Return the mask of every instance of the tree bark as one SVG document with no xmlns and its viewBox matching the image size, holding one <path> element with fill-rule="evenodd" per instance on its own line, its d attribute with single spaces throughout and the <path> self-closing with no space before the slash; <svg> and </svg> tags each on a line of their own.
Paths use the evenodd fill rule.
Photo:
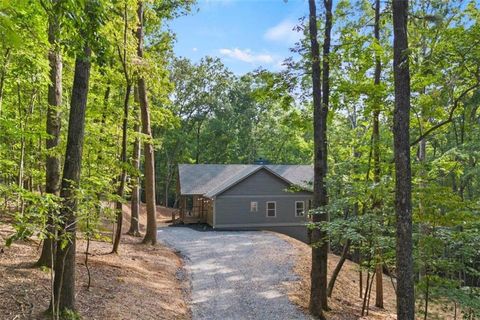
<svg viewBox="0 0 480 320">
<path fill-rule="evenodd" d="M 328 291 L 327 293 L 328 297 L 331 297 L 336 280 L 347 258 L 347 255 L 349 251 L 351 241 L 349 240 L 348 239 L 344 245 L 341 256 L 333 272 L 329 282 L 328 285 Z"/>
<path fill-rule="evenodd" d="M 139 225 L 139 215 L 140 205 L 139 201 L 140 197 L 140 179 L 137 173 L 132 179 L 133 183 L 132 189 L 131 200 L 131 217 L 130 226 L 128 234 L 136 237 L 140 236 Z M 135 139 L 133 148 L 132 165 L 134 169 L 138 172 L 140 168 L 141 147 L 138 135 Z M 139 123 L 140 119 L 138 119 L 138 112 L 137 114 L 137 121 L 134 127 L 134 132 L 139 133 L 140 131 L 140 127 Z"/>
<path fill-rule="evenodd" d="M 392 0 L 392 6 L 394 33 L 394 82 L 395 88 L 394 129 L 394 144 L 395 174 L 396 178 L 395 189 L 396 237 L 397 237 L 396 252 L 397 292 L 397 319 L 402 320 L 414 320 L 414 307 L 415 309 L 412 246 L 412 215 L 411 192 L 410 137 L 409 131 L 410 117 L 410 77 L 408 55 L 408 39 L 407 32 L 408 0 Z"/>
<path fill-rule="evenodd" d="M 316 7 L 315 0 L 309 0 L 309 26 L 311 51 L 312 73 L 312 81 L 314 116 L 314 183 L 313 206 L 317 209 L 323 210 L 328 201 L 325 183 L 326 172 L 327 168 L 326 155 L 326 125 L 327 105 L 322 104 L 322 89 L 319 46 L 317 36 L 317 26 Z M 311 286 L 310 301 L 309 308 L 311 313 L 321 319 L 325 319 L 323 312 L 327 307 L 327 269 L 328 243 L 325 239 L 325 232 L 318 227 L 311 231 L 312 253 Z M 313 215 L 312 222 L 316 224 L 327 220 L 327 213 L 318 213 Z M 326 8 L 329 1 L 325 1 Z"/>
<path fill-rule="evenodd" d="M 62 208 L 60 214 L 62 221 L 57 247 L 56 258 L 54 268 L 55 272 L 54 283 L 54 303 L 52 303 L 56 311 L 62 313 L 68 310 L 75 310 L 75 269 L 76 263 L 75 259 L 76 247 L 76 215 L 77 203 L 75 194 L 75 190 L 78 186 L 80 180 L 85 124 L 85 114 L 86 108 L 91 64 L 90 63 L 91 49 L 87 46 L 85 46 L 83 55 L 76 57 L 75 68 L 71 99 L 66 153 L 60 195 L 63 201 Z"/>
<path fill-rule="evenodd" d="M 322 164 L 322 175 L 321 206 L 324 207 L 328 204 L 328 194 L 326 184 L 326 179 L 328 168 L 327 162 L 328 158 L 327 131 L 327 122 L 329 106 L 330 88 L 330 49 L 331 41 L 332 19 L 332 0 L 324 0 L 325 14 L 325 23 L 323 49 L 323 64 L 322 83 L 323 89 L 322 98 L 323 100 L 321 116 L 322 120 L 321 139 L 320 143 L 323 149 L 321 158 Z M 325 257 L 324 264 L 322 277 L 325 281 L 322 294 L 322 307 L 325 311 L 329 311 L 327 296 L 327 263 L 329 246 L 329 242 L 325 240 L 325 244 L 322 248 L 323 251 L 322 255 Z M 329 221 L 329 213 L 325 210 L 321 219 L 324 221 Z M 322 232 L 322 237 L 326 238 L 327 234 Z"/>
<path fill-rule="evenodd" d="M 380 125 L 379 120 L 381 100 L 377 91 L 375 93 L 373 111 L 373 166 L 374 182 L 377 187 L 380 182 L 381 173 L 380 158 Z M 376 266 L 376 295 L 375 306 L 379 308 L 383 308 L 383 273 L 382 252 L 378 249 L 378 260 Z M 375 0 L 375 12 L 374 37 L 378 44 L 380 43 L 380 0 Z M 381 58 L 377 52 L 375 55 L 375 61 L 374 84 L 377 88 L 380 84 L 381 70 Z M 373 205 L 374 209 L 381 209 L 382 202 L 375 193 L 373 201 Z"/>
<path fill-rule="evenodd" d="M 118 187 L 117 194 L 120 198 L 124 198 L 124 193 L 126 181 L 127 149 L 127 138 L 128 122 L 129 104 L 131 89 L 131 84 L 127 78 L 126 90 L 124 100 L 124 111 L 122 129 L 122 148 L 120 157 L 120 161 L 122 165 L 122 168 L 119 180 L 120 183 Z M 118 249 L 120 242 L 122 233 L 123 215 L 123 209 L 122 202 L 118 201 L 116 203 L 116 231 L 113 246 L 112 253 L 118 253 Z"/>
<path fill-rule="evenodd" d="M 48 38 L 50 46 L 50 50 L 48 56 L 50 68 L 49 76 L 50 78 L 50 83 L 48 87 L 48 101 L 46 127 L 47 134 L 46 145 L 47 152 L 56 147 L 59 142 L 61 127 L 61 113 L 59 109 L 62 103 L 62 67 L 63 67 L 61 54 L 57 42 L 57 35 L 59 31 L 59 23 L 58 18 L 54 13 L 50 13 L 49 20 Z M 53 154 L 47 154 L 46 161 L 46 193 L 58 195 L 60 186 L 60 157 Z M 55 254 L 55 244 L 53 238 L 48 236 L 44 239 L 41 256 L 37 262 L 38 266 L 52 267 L 52 258 Z M 49 216 L 47 222 L 47 231 L 50 235 L 54 233 L 53 218 Z M 55 0 L 55 5 L 59 1 Z"/>
<path fill-rule="evenodd" d="M 141 111 L 142 133 L 148 137 L 144 144 L 145 167 L 145 196 L 147 211 L 147 222 L 146 233 L 142 243 L 151 243 L 152 245 L 156 244 L 157 240 L 156 211 L 155 186 L 154 148 L 153 147 L 149 109 L 146 84 L 144 76 L 140 75 L 138 79 L 138 87 L 140 107 Z M 143 27 L 144 11 L 142 1 L 139 1 L 137 13 L 139 22 L 136 35 L 137 35 L 138 42 L 137 55 L 141 61 L 143 58 L 144 34 Z"/>
<path fill-rule="evenodd" d="M 118 45 L 117 47 L 120 61 L 122 65 L 125 81 L 124 109 L 122 129 L 122 147 L 120 155 L 120 160 L 122 167 L 121 173 L 118 179 L 119 181 L 119 185 L 117 191 L 117 196 L 122 200 L 124 196 L 127 174 L 126 170 L 127 162 L 127 144 L 129 104 L 132 86 L 128 70 L 127 59 L 127 46 L 128 24 L 128 7 L 126 2 L 124 6 L 123 18 L 124 22 L 123 43 L 123 51 Z M 123 206 L 121 201 L 116 201 L 116 231 L 113 244 L 112 253 L 118 253 L 118 248 L 121 240 L 123 220 Z"/>
</svg>

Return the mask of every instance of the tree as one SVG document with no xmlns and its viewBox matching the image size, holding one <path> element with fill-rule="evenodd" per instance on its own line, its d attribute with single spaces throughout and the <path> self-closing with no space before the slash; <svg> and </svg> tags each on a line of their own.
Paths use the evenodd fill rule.
<svg viewBox="0 0 480 320">
<path fill-rule="evenodd" d="M 381 106 L 381 100 L 378 96 L 379 94 L 378 89 L 373 92 L 375 96 L 374 101 L 372 138 L 373 142 L 373 178 L 376 185 L 380 184 L 381 175 L 380 152 L 380 125 L 379 118 Z M 377 254 L 379 262 L 377 260 L 375 273 L 376 283 L 376 295 L 375 306 L 383 309 L 383 264 L 381 260 L 381 253 L 379 249 Z M 376 41 L 376 45 L 380 45 L 380 0 L 375 0 L 374 35 Z M 380 85 L 382 68 L 380 55 L 376 51 L 375 58 L 374 85 L 378 88 Z M 374 209 L 381 210 L 381 201 L 378 197 L 378 195 L 374 195 L 373 205 Z"/>
<path fill-rule="evenodd" d="M 328 202 L 325 180 L 327 169 L 327 156 L 326 123 L 328 112 L 327 106 L 328 98 L 322 100 L 322 85 L 328 84 L 328 74 L 323 76 L 323 81 L 321 80 L 320 57 L 319 46 L 317 36 L 317 24 L 315 0 L 309 0 L 309 29 L 313 96 L 314 114 L 313 122 L 314 132 L 314 181 L 313 206 L 318 211 L 313 214 L 312 221 L 315 225 L 311 233 L 312 251 L 311 287 L 310 302 L 309 308 L 312 314 L 324 320 L 323 310 L 327 309 L 327 271 L 328 243 L 325 238 L 325 232 L 322 231 L 319 225 L 328 218 L 325 208 Z M 329 34 L 331 27 L 331 1 L 325 0 L 326 15 L 325 42 L 329 41 Z M 324 47 L 324 60 L 329 50 L 329 42 Z M 324 66 L 328 66 L 328 61 Z"/>
<path fill-rule="evenodd" d="M 140 198 L 140 180 L 139 175 L 140 165 L 141 147 L 140 140 L 138 136 L 136 136 L 134 142 L 133 148 L 132 163 L 135 172 L 132 178 L 133 182 L 131 196 L 131 215 L 130 226 L 128 234 L 136 237 L 140 236 L 139 225 Z M 135 119 L 134 132 L 138 135 L 140 132 L 140 127 L 138 113 L 137 108 L 135 108 Z"/>
<path fill-rule="evenodd" d="M 123 104 L 122 138 L 122 145 L 119 159 L 122 165 L 120 176 L 118 178 L 119 185 L 117 191 L 118 200 L 116 202 L 117 219 L 116 220 L 116 230 L 113 244 L 112 253 L 118 253 L 118 248 L 121 240 L 123 219 L 123 204 L 121 200 L 124 196 L 127 176 L 127 167 L 128 127 L 129 106 L 132 87 L 132 80 L 129 72 L 127 52 L 128 52 L 127 46 L 127 42 L 129 30 L 128 18 L 128 6 L 125 2 L 123 12 L 123 21 L 124 25 L 123 30 L 123 34 L 122 49 L 119 44 L 117 46 L 119 59 L 121 63 L 125 82 L 125 94 Z"/>
<path fill-rule="evenodd" d="M 50 47 L 48 55 L 50 70 L 49 76 L 50 80 L 48 88 L 48 102 L 46 128 L 47 133 L 49 136 L 46 141 L 46 149 L 52 153 L 47 155 L 46 164 L 46 186 L 45 191 L 48 193 L 58 195 L 60 184 L 60 158 L 53 149 L 58 145 L 60 136 L 61 124 L 61 115 L 60 108 L 62 104 L 62 60 L 58 37 L 60 29 L 61 1 L 54 0 L 51 8 L 48 13 L 48 39 Z M 55 252 L 55 244 L 52 236 L 54 232 L 53 219 L 49 217 L 47 225 L 49 235 L 44 239 L 41 255 L 36 265 L 43 266 L 52 267 L 52 262 Z"/>
<path fill-rule="evenodd" d="M 137 81 L 141 114 L 142 132 L 147 138 L 144 144 L 145 170 L 145 187 L 147 215 L 147 220 L 146 233 L 143 242 L 146 243 L 156 244 L 157 240 L 156 208 L 155 189 L 155 174 L 154 151 L 150 120 L 150 115 L 145 77 L 144 75 L 140 74 Z M 144 9 L 143 2 L 139 0 L 138 5 L 137 14 L 139 23 L 136 34 L 138 42 L 137 53 L 139 59 L 142 60 L 144 52 Z"/>
<path fill-rule="evenodd" d="M 415 304 L 413 270 L 412 233 L 411 173 L 410 152 L 410 136 L 409 132 L 410 120 L 410 80 L 407 27 L 408 15 L 408 1 L 392 0 L 392 6 L 394 41 L 394 80 L 395 98 L 394 121 L 393 129 L 394 137 L 395 179 L 395 207 L 397 231 L 396 236 L 397 240 L 396 251 L 397 295 L 397 316 L 399 320 L 413 320 L 415 316 Z"/>
<path fill-rule="evenodd" d="M 76 218 L 75 213 L 77 205 L 75 190 L 79 186 L 82 160 L 83 143 L 85 124 L 85 118 L 90 72 L 91 64 L 90 60 L 91 54 L 91 48 L 86 44 L 82 55 L 79 53 L 76 59 L 74 77 L 70 107 L 69 124 L 64 168 L 60 195 L 63 200 L 63 204 L 60 214 L 61 218 L 63 219 L 60 232 L 60 239 L 57 243 L 55 266 L 54 290 L 54 294 L 51 305 L 57 313 L 57 314 L 75 310 L 75 271 L 76 259 L 75 255 L 76 251 Z"/>
</svg>

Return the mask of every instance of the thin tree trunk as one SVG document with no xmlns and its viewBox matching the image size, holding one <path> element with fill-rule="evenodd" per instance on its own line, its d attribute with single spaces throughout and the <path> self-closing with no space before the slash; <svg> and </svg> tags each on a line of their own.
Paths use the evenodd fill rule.
<svg viewBox="0 0 480 320">
<path fill-rule="evenodd" d="M 376 297 L 375 306 L 379 308 L 383 308 L 384 307 L 383 300 L 383 264 L 381 260 L 377 262 L 375 267 L 376 279 Z"/>
<path fill-rule="evenodd" d="M 54 295 L 56 306 L 52 305 L 57 310 L 57 314 L 61 313 L 67 310 L 75 310 L 75 271 L 76 263 L 75 259 L 76 247 L 76 213 L 77 205 L 75 191 L 80 181 L 81 166 L 84 137 L 85 123 L 85 114 L 86 108 L 91 64 L 90 63 L 91 51 L 89 47 L 85 46 L 83 55 L 76 58 L 71 100 L 66 154 L 60 195 L 64 202 L 59 216 L 63 219 L 57 245 L 56 259 L 54 268 L 55 272 L 54 285 Z"/>
<path fill-rule="evenodd" d="M 172 177 L 171 171 L 172 173 L 170 162 L 168 159 L 168 154 L 169 153 L 165 152 L 167 160 L 166 163 L 165 183 L 165 206 L 166 207 L 170 207 L 168 206 L 169 194 L 170 182 L 172 178 L 171 175 Z"/>
<path fill-rule="evenodd" d="M 317 36 L 317 26 L 316 7 L 315 0 L 309 0 L 309 25 L 311 52 L 314 117 L 314 185 L 313 206 L 317 209 L 323 209 L 327 203 L 327 195 L 325 186 L 326 168 L 326 126 L 325 119 L 326 111 L 322 103 L 320 57 L 319 46 Z M 313 315 L 321 319 L 325 319 L 323 309 L 327 308 L 327 270 L 328 242 L 324 241 L 325 233 L 317 227 L 311 231 L 312 253 L 311 288 L 309 309 Z M 312 222 L 316 224 L 327 220 L 327 215 L 324 213 L 318 213 L 313 215 Z"/>
<path fill-rule="evenodd" d="M 328 297 L 331 297 L 336 280 L 343 266 L 348 254 L 351 242 L 349 238 L 345 244 L 340 258 L 333 272 L 329 282 L 328 285 Z"/>
<path fill-rule="evenodd" d="M 22 136 L 21 138 L 20 156 L 17 183 L 19 188 L 23 189 L 24 187 L 24 172 L 25 152 L 25 138 Z M 23 136 L 24 125 L 20 125 L 22 132 Z"/>
<path fill-rule="evenodd" d="M 425 297 L 424 314 L 424 320 L 427 320 L 428 318 L 428 313 L 429 295 L 429 289 L 430 291 L 429 284 L 429 277 L 427 273 L 426 278 L 426 286 L 425 291 L 426 289 Z"/>
<path fill-rule="evenodd" d="M 139 201 L 140 197 L 140 179 L 137 173 L 132 179 L 133 182 L 131 198 L 131 217 L 130 226 L 128 234 L 136 237 L 140 237 L 139 224 L 139 215 L 140 205 Z M 133 168 L 138 172 L 140 168 L 141 145 L 138 136 L 134 140 L 132 163 Z M 137 120 L 133 130 L 137 133 L 141 132 L 140 131 L 140 126 L 138 116 L 138 112 L 136 112 Z"/>
<path fill-rule="evenodd" d="M 392 0 L 392 6 L 394 33 L 394 74 L 395 96 L 394 121 L 393 131 L 394 136 L 395 174 L 396 178 L 395 187 L 395 206 L 397 230 L 396 235 L 397 239 L 396 252 L 397 294 L 397 320 L 413 320 L 415 315 L 414 281 L 413 276 L 412 237 L 412 215 L 411 190 L 410 137 L 409 133 L 410 115 L 410 77 L 408 55 L 407 21 L 408 17 L 408 0 Z"/>
<path fill-rule="evenodd" d="M 57 42 L 57 35 L 59 31 L 59 22 L 57 17 L 54 13 L 50 13 L 49 22 L 48 38 L 50 46 L 50 50 L 48 55 L 50 68 L 50 83 L 48 87 L 48 101 L 46 130 L 48 135 L 46 142 L 46 146 L 47 152 L 56 147 L 59 142 L 61 127 L 61 115 L 60 108 L 62 104 L 62 59 Z M 60 157 L 55 155 L 55 153 L 47 153 L 46 162 L 46 193 L 58 195 L 60 186 Z M 49 235 L 44 239 L 41 256 L 37 262 L 38 266 L 52 267 L 51 262 L 51 256 L 55 254 L 55 242 L 51 236 L 54 231 L 52 212 L 50 212 L 47 222 L 47 231 Z M 55 0 L 56 5 L 59 0 Z"/>
<path fill-rule="evenodd" d="M 147 136 L 149 140 L 145 141 L 144 145 L 145 165 L 145 193 L 147 212 L 147 222 L 146 233 L 142 243 L 151 243 L 153 246 L 157 241 L 157 237 L 155 193 L 155 177 L 154 150 L 153 146 L 150 119 L 149 108 L 147 96 L 147 90 L 144 76 L 140 75 L 138 79 L 138 85 L 139 99 L 141 111 L 142 127 L 143 134 Z M 138 48 L 137 52 L 139 59 L 143 58 L 144 33 L 143 29 L 144 15 L 143 2 L 139 0 L 137 13 L 139 22 L 139 25 L 137 30 Z"/>
<path fill-rule="evenodd" d="M 34 110 L 36 95 L 36 91 L 33 91 L 31 95 L 30 100 L 29 109 L 25 119 L 25 127 L 28 125 L 33 114 Z M 31 193 L 33 190 L 33 178 L 31 173 L 26 177 L 27 187 L 26 189 L 30 191 Z M 26 145 L 26 150 L 30 150 L 33 151 L 33 144 L 32 137 L 30 137 L 28 141 L 28 145 Z M 29 166 L 33 167 L 33 163 Z"/>
<path fill-rule="evenodd" d="M 378 95 L 378 91 L 375 93 L 373 115 L 373 165 L 374 183 L 378 186 L 380 182 L 381 173 L 380 158 L 380 127 L 379 120 L 381 99 Z M 375 306 L 379 308 L 383 308 L 383 273 L 382 252 L 377 249 L 376 276 L 376 295 Z M 380 0 L 375 0 L 375 17 L 374 32 L 375 40 L 380 44 Z M 381 69 L 381 59 L 378 53 L 375 53 L 375 60 L 374 85 L 378 87 L 380 85 Z M 374 209 L 380 210 L 382 206 L 382 202 L 375 193 L 373 204 Z"/>
<path fill-rule="evenodd" d="M 88 230 L 89 228 L 89 218 L 87 218 L 87 241 L 85 255 L 85 265 L 87 272 L 87 290 L 90 290 L 91 284 L 91 274 L 90 270 L 88 256 L 89 258 L 90 240 L 90 231 Z"/>
<path fill-rule="evenodd" d="M 17 180 L 17 184 L 18 188 L 23 188 L 24 163 L 25 151 L 25 136 L 24 138 L 25 132 L 24 133 L 25 128 L 25 124 L 22 118 L 26 118 L 26 116 L 22 114 L 21 92 L 20 85 L 21 84 L 17 83 L 17 93 L 18 113 L 18 117 L 19 121 L 18 125 L 21 132 L 22 133 L 20 141 L 21 145 L 20 150 L 20 156 L 18 169 Z M 19 199 L 20 201 L 20 197 L 19 195 Z"/>
<path fill-rule="evenodd" d="M 376 279 L 376 271 L 373 272 L 373 273 L 369 287 L 368 294 L 366 310 L 366 314 L 368 317 L 369 311 L 370 302 L 371 292 L 372 291 L 374 276 Z"/>
<path fill-rule="evenodd" d="M 17 83 L 17 92 L 19 121 L 18 125 L 21 132 L 22 133 L 20 141 L 20 155 L 18 168 L 17 181 L 17 185 L 19 189 L 24 189 L 24 173 L 25 151 L 25 136 L 26 120 L 26 116 L 22 114 L 21 93 L 20 85 L 21 84 Z M 19 209 L 22 216 L 24 213 L 24 204 L 23 197 L 19 191 L 17 201 L 17 206 Z"/>
<path fill-rule="evenodd" d="M 120 183 L 117 192 L 117 196 L 124 198 L 124 193 L 126 181 L 127 150 L 127 138 L 128 122 L 129 104 L 131 89 L 131 85 L 127 78 L 126 90 L 124 100 L 124 110 L 122 130 L 122 148 L 120 158 L 122 165 L 122 169 L 121 174 L 119 178 Z M 123 217 L 123 213 L 122 202 L 118 201 L 116 203 L 116 232 L 113 245 L 112 253 L 118 253 L 118 248 L 120 243 L 122 232 Z"/>
<path fill-rule="evenodd" d="M 323 90 L 322 99 L 322 109 L 321 122 L 322 126 L 321 133 L 321 145 L 323 149 L 321 158 L 322 164 L 321 207 L 324 208 L 328 203 L 328 196 L 326 184 L 326 179 L 328 168 L 327 161 L 328 157 L 327 130 L 327 122 L 329 106 L 330 88 L 330 50 L 332 23 L 332 0 L 324 0 L 325 14 L 325 23 L 323 49 L 323 62 L 322 85 Z M 322 276 L 324 280 L 322 296 L 322 306 L 323 310 L 328 311 L 327 286 L 327 263 L 329 247 L 329 242 L 327 240 L 322 248 L 323 252 L 322 254 L 326 259 L 323 261 Z M 329 219 L 329 213 L 324 209 L 322 220 L 327 222 Z M 322 238 L 326 238 L 326 233 L 322 232 Z"/>
<path fill-rule="evenodd" d="M 362 306 L 361 315 L 363 317 L 365 313 L 366 304 L 367 300 L 369 287 L 370 281 L 370 273 L 368 269 L 367 268 L 367 273 L 366 284 L 365 291 L 364 293 Z"/>
<path fill-rule="evenodd" d="M 126 170 L 127 162 L 127 144 L 129 104 L 132 86 L 128 70 L 127 59 L 127 46 L 128 24 L 128 6 L 125 2 L 123 16 L 124 23 L 123 42 L 123 51 L 118 45 L 118 53 L 122 66 L 126 84 L 125 88 L 123 121 L 122 128 L 122 147 L 120 155 L 120 161 L 122 164 L 122 168 L 119 180 L 120 183 L 117 190 L 117 196 L 123 200 L 124 196 L 127 174 Z M 112 253 L 118 253 L 118 248 L 121 240 L 123 220 L 123 206 L 121 201 L 116 201 L 116 231 L 113 243 Z"/>
</svg>

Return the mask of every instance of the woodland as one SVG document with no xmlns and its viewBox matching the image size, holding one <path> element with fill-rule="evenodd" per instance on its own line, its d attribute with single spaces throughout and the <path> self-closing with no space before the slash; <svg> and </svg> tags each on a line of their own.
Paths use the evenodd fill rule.
<svg viewBox="0 0 480 320">
<path fill-rule="evenodd" d="M 178 163 L 249 164 L 262 157 L 273 164 L 310 164 L 314 165 L 313 206 L 310 223 L 312 264 L 309 309 L 312 316 L 328 320 L 328 301 L 346 259 L 359 263 L 359 293 L 367 310 L 372 286 L 376 288 L 371 304 L 383 308 L 383 286 L 392 283 L 396 292 L 397 319 L 440 319 L 446 310 L 457 319 L 476 319 L 480 317 L 480 10 L 478 1 L 414 0 L 307 0 L 309 15 L 299 19 L 295 29 L 303 35 L 279 72 L 261 68 L 239 76 L 227 68 L 220 58 L 207 56 L 196 62 L 174 55 L 175 34 L 167 27 L 170 20 L 195 12 L 194 0 L 0 0 L 0 225 L 10 225 L 12 232 L 1 247 L 34 238 L 40 242 L 36 267 L 48 269 L 52 276 L 47 313 L 54 319 L 75 319 L 83 316 L 76 310 L 75 263 L 77 240 L 112 242 L 111 253 L 122 255 L 122 205 L 131 205 L 130 233 L 146 246 L 157 246 L 156 206 L 177 207 L 176 173 Z M 341 256 L 332 276 L 327 280 L 327 259 L 329 251 Z M 139 204 L 145 203 L 147 216 L 145 233 L 139 231 Z M 105 223 L 115 224 L 115 233 L 105 240 Z"/>
</svg>

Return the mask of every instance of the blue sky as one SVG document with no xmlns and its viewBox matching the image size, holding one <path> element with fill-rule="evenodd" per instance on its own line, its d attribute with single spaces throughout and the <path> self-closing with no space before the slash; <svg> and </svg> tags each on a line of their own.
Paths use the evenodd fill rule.
<svg viewBox="0 0 480 320">
<path fill-rule="evenodd" d="M 237 74 L 243 74 L 261 66 L 270 70 L 278 70 L 282 69 L 281 62 L 292 54 L 289 50 L 299 38 L 300 34 L 292 30 L 298 19 L 308 13 L 308 4 L 306 0 L 198 0 L 197 5 L 189 15 L 180 17 L 169 23 L 169 27 L 176 35 L 176 41 L 174 49 L 176 55 L 188 58 L 195 62 L 207 55 L 220 57 L 228 68 Z"/>
</svg>

